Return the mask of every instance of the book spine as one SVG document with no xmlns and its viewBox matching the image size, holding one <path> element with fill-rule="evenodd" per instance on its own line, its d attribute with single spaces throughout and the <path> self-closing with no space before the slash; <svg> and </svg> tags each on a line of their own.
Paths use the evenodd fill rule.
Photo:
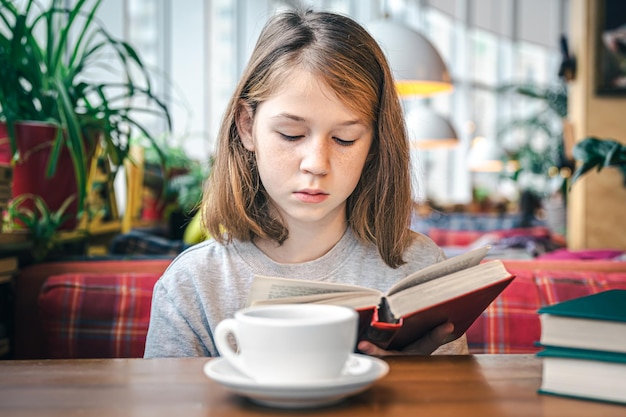
<svg viewBox="0 0 626 417">
<path fill-rule="evenodd" d="M 7 359 L 11 357 L 11 341 L 13 334 L 13 324 L 14 320 L 13 315 L 13 299 L 14 297 L 11 276 L 0 276 L 0 359 Z"/>
<path fill-rule="evenodd" d="M 366 328 L 363 338 L 373 343 L 383 349 L 387 349 L 393 340 L 394 337 L 398 330 L 402 327 L 403 323 L 402 319 L 394 323 L 379 321 L 379 316 L 380 312 L 378 307 L 374 312 L 368 326 Z"/>
<path fill-rule="evenodd" d="M 13 167 L 10 165 L 4 164 L 0 164 L 0 183 L 9 183 L 12 181 L 13 177 Z"/>
<path fill-rule="evenodd" d="M 11 189 L 0 185 L 0 199 L 6 200 L 10 200 L 12 197 L 12 193 Z"/>
<path fill-rule="evenodd" d="M 536 354 L 537 357 L 544 358 L 548 358 L 552 357 L 574 359 L 598 361 L 604 362 L 621 363 L 626 364 L 626 353 L 575 348 L 552 346 L 539 344 L 537 345 L 544 348 Z"/>
</svg>

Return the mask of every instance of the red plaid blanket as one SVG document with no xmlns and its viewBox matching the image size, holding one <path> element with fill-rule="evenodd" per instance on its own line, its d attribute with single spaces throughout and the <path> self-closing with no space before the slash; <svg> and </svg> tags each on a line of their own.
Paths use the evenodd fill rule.
<svg viewBox="0 0 626 417">
<path fill-rule="evenodd" d="M 49 277 L 42 289 L 39 299 L 40 312 L 46 338 L 47 354 L 50 358 L 142 357 L 144 350 L 149 320 L 153 286 L 161 275 L 152 273 L 95 274 L 91 273 L 73 273 L 53 276 Z"/>
<path fill-rule="evenodd" d="M 149 320 L 153 286 L 161 273 L 69 273 L 49 277 L 43 287 L 39 297 L 39 308 L 44 329 L 46 346 L 46 358 L 61 358 L 142 357 Z M 534 343 L 540 338 L 540 323 L 537 310 L 543 306 L 593 293 L 615 288 L 626 289 L 626 272 L 616 272 L 611 262 L 600 263 L 606 268 L 595 271 L 579 269 L 586 267 L 585 263 L 542 263 L 543 268 L 533 268 L 534 262 L 515 261 L 506 263 L 508 269 L 517 277 L 466 332 L 471 353 L 532 353 L 538 350 Z"/>
<path fill-rule="evenodd" d="M 482 314 L 467 331 L 467 336 L 470 353 L 534 353 L 540 349 L 534 344 L 539 340 L 541 327 L 537 310 L 543 306 L 611 289 L 626 289 L 626 272 L 569 271 L 557 270 L 532 270 L 518 271 L 508 268 L 518 276 Z"/>
</svg>

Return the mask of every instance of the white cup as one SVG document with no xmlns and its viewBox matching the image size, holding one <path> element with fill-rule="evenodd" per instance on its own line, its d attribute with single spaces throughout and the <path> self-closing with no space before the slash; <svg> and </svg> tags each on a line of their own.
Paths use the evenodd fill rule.
<svg viewBox="0 0 626 417">
<path fill-rule="evenodd" d="M 350 355 L 355 349 L 357 336 L 358 314 L 351 308 L 332 305 L 310 304 L 283 304 L 253 307 L 236 312 L 234 318 L 221 321 L 215 329 L 215 342 L 220 354 L 235 368 L 257 382 L 273 384 L 305 383 L 338 378 L 346 366 Z M 237 351 L 233 350 L 231 334 L 237 344 Z"/>
</svg>

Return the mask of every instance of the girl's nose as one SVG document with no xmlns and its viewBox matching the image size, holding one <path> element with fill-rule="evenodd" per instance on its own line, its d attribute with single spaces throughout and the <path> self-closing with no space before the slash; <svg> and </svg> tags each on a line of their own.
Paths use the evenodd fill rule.
<svg viewBox="0 0 626 417">
<path fill-rule="evenodd" d="M 314 175 L 326 175 L 329 171 L 330 167 L 330 163 L 329 159 L 330 155 L 329 142 L 327 138 L 315 136 L 308 139 L 306 145 L 302 150 L 301 170 Z"/>
</svg>

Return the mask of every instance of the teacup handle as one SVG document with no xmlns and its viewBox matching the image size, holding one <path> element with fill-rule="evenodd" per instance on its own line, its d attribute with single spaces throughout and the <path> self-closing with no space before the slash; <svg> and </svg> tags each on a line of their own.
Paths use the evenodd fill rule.
<svg viewBox="0 0 626 417">
<path fill-rule="evenodd" d="M 232 334 L 237 341 L 237 331 L 238 327 L 236 319 L 228 318 L 230 319 L 225 319 L 218 323 L 215 329 L 215 340 L 216 346 L 221 356 L 225 358 L 232 366 L 245 375 L 249 376 L 245 369 L 240 355 L 234 350 L 229 342 L 228 336 Z"/>
</svg>

